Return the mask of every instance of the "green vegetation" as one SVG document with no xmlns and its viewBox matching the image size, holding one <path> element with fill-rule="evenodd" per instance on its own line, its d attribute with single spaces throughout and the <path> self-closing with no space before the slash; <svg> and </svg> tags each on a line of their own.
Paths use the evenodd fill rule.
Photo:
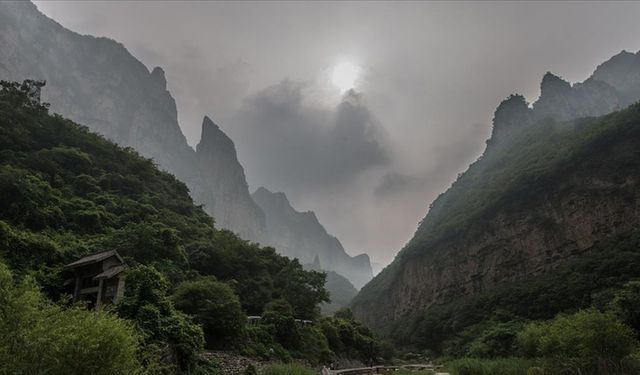
<svg viewBox="0 0 640 375">
<path fill-rule="evenodd" d="M 4 264 L 0 263 L 0 343 L 0 374 L 123 374 L 136 374 L 142 369 L 137 359 L 138 345 L 140 338 L 132 324 L 116 317 L 113 313 L 101 311 L 90 312 L 80 306 L 66 307 L 52 303 L 43 296 L 34 280 L 30 277 L 26 277 L 21 281 L 14 283 L 14 276 Z"/>
<path fill-rule="evenodd" d="M 17 370 L 41 363 L 52 373 L 64 363 L 66 373 L 104 373 L 75 363 L 83 360 L 84 366 L 100 366 L 110 373 L 135 373 L 137 368 L 152 373 L 199 372 L 202 366 L 200 355 L 203 348 L 227 348 L 271 357 L 273 353 L 284 359 L 298 357 L 317 362 L 345 355 L 329 348 L 327 339 L 318 325 L 299 327 L 292 319 L 320 320 L 319 305 L 328 300 L 324 273 L 304 270 L 298 262 L 278 255 L 273 248 L 262 248 L 239 238 L 233 233 L 215 228 L 213 219 L 192 202 L 185 185 L 131 149 L 119 147 L 69 120 L 48 114 L 47 108 L 30 95 L 33 85 L 2 82 L 0 90 L 0 259 L 21 282 L 15 288 L 24 291 L 25 324 L 13 327 L 11 311 L 4 309 L 0 318 L 1 329 L 25 329 L 23 345 L 34 345 L 32 349 L 3 341 L 0 355 L 4 368 Z M 69 290 L 64 281 L 68 278 L 64 265 L 85 255 L 104 250 L 117 250 L 129 264 L 124 298 L 109 312 L 90 313 L 77 306 L 67 307 Z M 245 327 L 246 315 L 264 315 L 265 323 L 255 327 Z M 3 285 L 0 298 L 14 300 L 12 289 Z M 39 345 L 56 345 L 41 354 Z M 67 360 L 56 365 L 46 362 L 55 358 Z M 114 340 L 120 343 L 118 350 L 112 349 Z M 27 374 L 34 367 L 24 368 Z"/>
<path fill-rule="evenodd" d="M 177 288 L 173 298 L 176 308 L 192 316 L 203 328 L 207 344 L 213 347 L 223 348 L 233 346 L 238 340 L 243 330 L 246 319 L 242 310 L 240 302 L 237 296 L 229 285 L 217 281 L 214 277 L 210 276 L 195 280 L 182 282 Z"/>
<path fill-rule="evenodd" d="M 561 314 L 548 321 L 532 322 L 522 328 L 513 342 L 512 355 L 520 355 L 521 357 L 502 358 L 472 357 L 455 359 L 446 362 L 447 368 L 455 375 L 516 374 L 531 375 L 559 374 L 636 374 L 640 370 L 639 345 L 634 331 L 626 325 L 611 312 L 601 312 L 595 309 L 586 309 L 569 315 Z"/>
<path fill-rule="evenodd" d="M 305 367 L 298 364 L 280 364 L 278 365 L 272 365 L 266 368 L 262 371 L 262 375 L 315 375 L 315 372 Z"/>
<path fill-rule="evenodd" d="M 625 367 L 624 359 L 632 354 L 638 347 L 638 342 L 632 329 L 610 313 L 603 313 L 593 309 L 579 311 L 570 315 L 559 315 L 549 322 L 531 323 L 519 334 L 518 341 L 520 349 L 527 357 L 547 359 L 549 368 L 577 373 L 624 373 Z"/>
<path fill-rule="evenodd" d="M 633 234 L 604 241 L 588 252 L 548 273 L 535 278 L 503 286 L 472 298 L 461 299 L 445 305 L 434 306 L 412 319 L 401 321 L 386 328 L 398 346 L 425 349 L 432 353 L 459 356 L 480 356 L 488 358 L 513 355 L 516 349 L 514 345 L 516 336 L 525 323 L 532 320 L 548 320 L 562 312 L 571 312 L 593 306 L 601 310 L 610 310 L 633 328 L 638 308 L 633 304 L 637 283 L 628 281 L 640 278 L 640 234 Z"/>
<path fill-rule="evenodd" d="M 485 360 L 474 358 L 462 358 L 447 362 L 446 368 L 453 375 L 540 375 L 547 374 L 543 369 L 537 366 L 538 362 L 519 358 L 505 358 Z"/>
<path fill-rule="evenodd" d="M 330 315 L 347 306 L 352 299 L 357 295 L 358 291 L 349 281 L 349 280 L 333 271 L 326 271 L 327 277 L 325 287 L 330 293 L 330 302 L 324 303 L 321 307 L 323 315 Z"/>
</svg>

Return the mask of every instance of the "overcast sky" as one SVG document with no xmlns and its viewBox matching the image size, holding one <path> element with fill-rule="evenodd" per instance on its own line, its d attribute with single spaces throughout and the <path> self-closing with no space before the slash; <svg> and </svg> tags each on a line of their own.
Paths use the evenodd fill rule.
<svg viewBox="0 0 640 375">
<path fill-rule="evenodd" d="M 181 127 L 192 147 L 198 143 L 203 115 L 209 115 L 234 140 L 252 190 L 262 185 L 274 191 L 284 191 L 298 210 L 314 210 L 328 231 L 338 237 L 351 255 L 367 251 L 375 262 L 388 263 L 414 232 L 430 203 L 482 152 L 496 105 L 510 94 L 521 93 L 530 101 L 536 100 L 542 75 L 549 70 L 572 82 L 585 80 L 598 64 L 624 49 L 635 52 L 640 48 L 640 3 L 548 2 L 531 3 L 481 2 L 426 3 L 306 2 L 88 2 L 36 1 L 39 9 L 64 26 L 83 34 L 110 37 L 120 42 L 149 68 L 163 66 L 170 90 L 177 102 Z M 341 93 L 331 80 L 334 67 L 346 61 L 362 70 L 353 92 Z"/>
</svg>

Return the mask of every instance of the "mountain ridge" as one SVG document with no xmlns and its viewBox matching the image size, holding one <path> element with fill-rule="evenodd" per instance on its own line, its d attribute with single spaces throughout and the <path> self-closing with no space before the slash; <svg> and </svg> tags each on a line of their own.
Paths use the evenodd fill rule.
<svg viewBox="0 0 640 375">
<path fill-rule="evenodd" d="M 615 110 L 640 99 L 626 94 L 635 90 L 618 90 L 609 84 L 590 77 L 585 82 L 572 85 L 549 72 L 543 79 L 540 98 L 530 107 L 521 95 L 512 95 L 500 104 L 495 112 L 493 133 L 482 156 L 467 169 L 450 188 L 433 202 L 428 213 L 420 223 L 414 236 L 391 264 L 362 289 L 352 303 L 355 314 L 369 324 L 379 328 L 420 313 L 434 306 L 485 293 L 498 286 L 548 272 L 568 260 L 575 258 L 609 236 L 630 231 L 638 216 L 637 203 L 640 199 L 635 188 L 638 178 L 631 141 L 620 138 L 617 147 L 598 151 L 605 162 L 618 157 L 626 169 L 620 167 L 616 175 L 607 175 L 607 170 L 590 156 L 589 147 L 598 147 L 601 138 L 615 137 L 606 131 L 616 132 L 613 122 L 636 121 L 633 107 L 617 116 Z M 615 113 L 605 118 L 587 117 L 581 120 L 566 120 L 603 114 Z M 610 67 L 615 57 L 600 65 L 596 70 Z M 590 106 L 600 93 L 602 97 L 599 107 Z M 625 199 L 604 199 L 606 192 Z M 594 175 L 590 176 L 587 166 L 592 167 Z M 610 170 L 617 164 L 607 164 Z"/>
</svg>

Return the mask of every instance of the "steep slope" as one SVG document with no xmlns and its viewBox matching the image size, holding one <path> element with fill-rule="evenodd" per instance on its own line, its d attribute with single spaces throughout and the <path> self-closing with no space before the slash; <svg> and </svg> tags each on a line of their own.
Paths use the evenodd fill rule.
<svg viewBox="0 0 640 375">
<path fill-rule="evenodd" d="M 521 96 L 511 96 L 497 108 L 494 120 L 494 130 L 485 152 L 448 190 L 434 201 L 427 216 L 421 222 L 413 238 L 390 265 L 361 290 L 353 303 L 354 313 L 369 324 L 382 327 L 417 316 L 437 306 L 484 295 L 512 283 L 536 279 L 541 275 L 550 274 L 567 262 L 582 258 L 602 242 L 614 237 L 631 235 L 640 222 L 640 154 L 636 148 L 640 138 L 640 107 L 634 106 L 630 109 L 601 118 L 563 122 L 587 115 L 602 115 L 640 99 L 632 96 L 634 87 L 616 87 L 611 84 L 631 81 L 638 71 L 626 69 L 632 64 L 621 64 L 616 56 L 600 66 L 594 75 L 581 84 L 571 85 L 550 74 L 544 76 L 540 99 L 530 108 Z M 608 83 L 594 79 L 606 70 L 609 77 L 630 76 L 630 80 L 610 79 Z M 640 60 L 640 55 L 634 54 L 634 61 Z M 623 51 L 624 60 L 630 55 Z"/>
<path fill-rule="evenodd" d="M 349 256 L 338 239 L 328 234 L 313 212 L 298 212 L 290 204 L 284 193 L 273 193 L 261 186 L 252 196 L 256 203 L 261 207 L 267 218 L 267 230 L 269 234 L 269 244 L 279 249 L 283 255 L 299 259 L 303 264 L 312 262 L 317 258 L 322 269 L 334 271 L 350 280 L 357 288 L 361 287 L 372 278 L 372 272 L 368 256 L 364 254 L 353 257 Z"/>
<path fill-rule="evenodd" d="M 123 45 L 107 38 L 97 38 L 72 32 L 40 13 L 32 2 L 1 2 L 0 10 L 0 79 L 20 82 L 27 78 L 47 80 L 42 100 L 51 103 L 51 110 L 80 123 L 121 145 L 133 148 L 185 182 L 199 203 L 205 204 L 205 210 L 216 218 L 217 225 L 236 232 L 245 238 L 257 241 L 262 239 L 264 228 L 263 215 L 256 206 L 247 203 L 250 199 L 246 182 L 237 183 L 237 177 L 244 174 L 237 162 L 223 169 L 209 170 L 211 159 L 197 154 L 188 144 L 179 127 L 175 101 L 167 90 L 164 72 L 158 67 L 149 72 L 145 66 L 127 51 Z M 220 193 L 221 180 L 235 184 Z M 226 149 L 234 154 L 221 156 L 225 158 L 235 158 L 235 150 Z M 234 210 L 233 216 L 227 213 Z"/>
</svg>

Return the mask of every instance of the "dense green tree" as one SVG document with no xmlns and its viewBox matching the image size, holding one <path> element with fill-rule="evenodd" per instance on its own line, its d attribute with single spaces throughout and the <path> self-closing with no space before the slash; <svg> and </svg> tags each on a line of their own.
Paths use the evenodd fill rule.
<svg viewBox="0 0 640 375">
<path fill-rule="evenodd" d="M 124 296 L 118 305 L 118 311 L 120 315 L 135 322 L 142 332 L 146 343 L 161 346 L 166 344 L 170 360 L 180 369 L 187 370 L 196 366 L 199 353 L 203 349 L 204 339 L 202 329 L 183 313 L 176 310 L 168 296 L 168 283 L 162 274 L 150 266 L 140 266 L 127 272 L 127 287 Z"/>
<path fill-rule="evenodd" d="M 623 288 L 616 293 L 610 305 L 611 310 L 615 314 L 627 324 L 631 327 L 640 335 L 640 281 L 630 281 L 623 286 Z"/>
<path fill-rule="evenodd" d="M 283 299 L 279 299 L 273 301 L 266 305 L 265 310 L 262 316 L 264 323 L 273 326 L 274 334 L 277 339 L 284 347 L 289 349 L 294 348 L 299 344 L 300 336 L 299 328 L 295 321 L 294 311 L 290 303 Z"/>
<path fill-rule="evenodd" d="M 241 336 L 246 320 L 237 296 L 229 285 L 218 281 L 213 277 L 204 277 L 194 280 L 181 283 L 177 288 L 172 298 L 177 309 L 194 317 L 194 320 L 202 326 L 207 346 L 213 348 L 233 347 Z"/>
</svg>

